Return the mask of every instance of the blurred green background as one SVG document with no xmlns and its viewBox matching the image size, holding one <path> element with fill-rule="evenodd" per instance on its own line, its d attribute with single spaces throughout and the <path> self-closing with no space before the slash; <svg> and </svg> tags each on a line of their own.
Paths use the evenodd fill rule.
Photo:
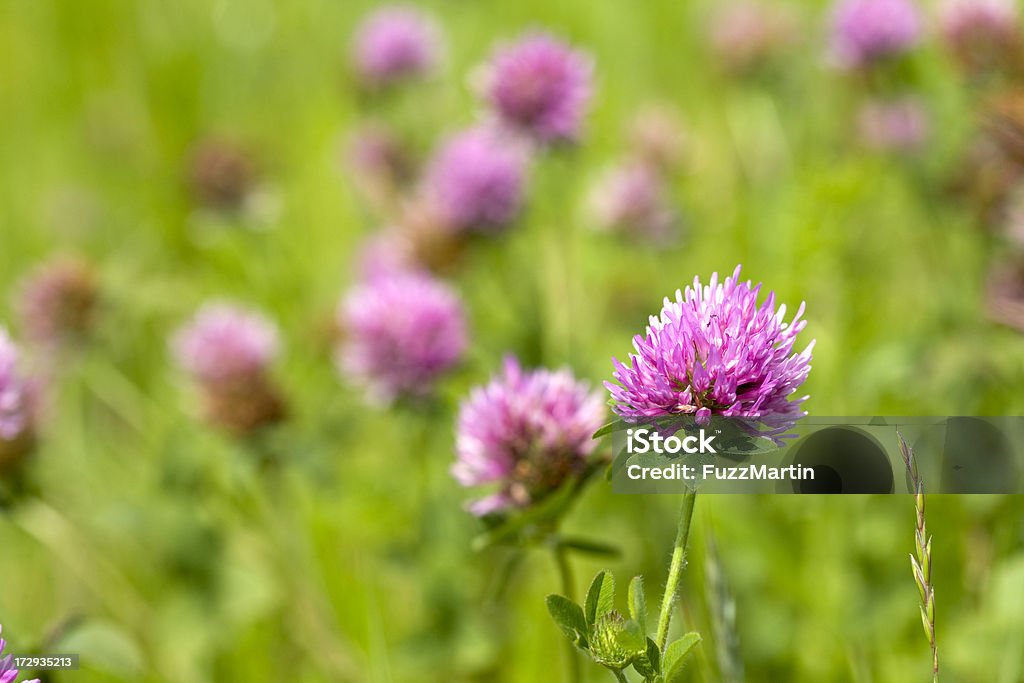
<svg viewBox="0 0 1024 683">
<path fill-rule="evenodd" d="M 454 411 L 468 388 L 485 381 L 508 351 L 532 365 L 568 366 L 598 385 L 668 293 L 739 263 L 792 307 L 807 300 L 805 340 L 818 339 L 806 406 L 813 414 L 1020 414 L 1024 407 L 1024 345 L 1019 333 L 990 323 L 982 301 L 993 246 L 966 209 L 945 190 L 974 128 L 971 100 L 948 59 L 931 39 L 914 52 L 908 79 L 930 109 L 933 137 L 921 155 L 868 153 L 851 133 L 858 86 L 825 65 L 823 3 L 790 3 L 804 18 L 799 42 L 775 72 L 741 80 L 716 67 L 705 40 L 710 2 L 442 1 L 423 3 L 445 27 L 448 54 L 442 74 L 380 103 L 357 97 L 346 62 L 351 32 L 372 3 L 349 0 L 182 0 L 178 2 L 2 0 L 0 15 L 0 318 L 14 332 L 11 301 L 17 283 L 35 264 L 57 253 L 79 253 L 98 265 L 104 297 L 96 339 L 63 362 L 31 474 L 36 493 L 0 514 L 0 619 L 16 653 L 41 647 L 82 654 L 82 671 L 52 674 L 47 681 L 543 681 L 564 679 L 562 637 L 546 614 L 542 596 L 559 589 L 555 567 L 543 551 L 471 551 L 480 525 L 460 508 L 469 496 L 451 480 Z M 453 277 L 467 303 L 473 336 L 468 362 L 442 384 L 442 398 L 433 414 L 367 407 L 360 392 L 336 377 L 327 332 L 338 295 L 353 282 L 356 247 L 379 226 L 339 170 L 342 141 L 369 116 L 390 120 L 423 149 L 477 118 L 469 77 L 497 42 L 542 25 L 595 55 L 595 104 L 580 148 L 543 158 L 533 171 L 527 217 L 502 240 L 475 246 Z M 708 637 L 692 670 L 693 680 L 720 681 L 706 607 L 705 546 L 712 534 L 736 604 L 739 639 L 748 681 L 926 681 L 930 662 L 906 554 L 913 550 L 913 504 L 908 496 L 800 497 L 706 496 L 699 501 L 683 595 L 684 621 Z M 933 497 L 928 501 L 939 609 L 938 634 L 947 682 L 1024 682 L 1024 504 L 1019 497 Z M 281 325 L 287 345 L 275 372 L 292 406 L 292 419 L 260 443 L 286 461 L 276 477 L 261 476 L 247 448 L 196 422 L 192 392 L 168 359 L 166 335 L 211 296 L 259 306 Z M 591 232 L 579 208 L 594 174 L 624 153 L 624 124 L 638 108 L 653 101 L 677 107 L 690 132 L 690 164 L 671 186 L 689 228 L 680 245 L 655 250 Z M 647 576 L 650 596 L 664 580 L 677 503 L 665 497 L 613 497 L 605 483 L 594 482 L 566 522 L 566 530 L 621 544 L 620 560 L 576 560 L 578 592 L 599 568 Z M 268 196 L 265 214 L 242 222 L 213 219 L 194 210 L 183 181 L 190 149 L 208 135 L 237 140 L 257 158 Z M 587 664 L 586 680 L 609 680 L 608 672 Z"/>
</svg>

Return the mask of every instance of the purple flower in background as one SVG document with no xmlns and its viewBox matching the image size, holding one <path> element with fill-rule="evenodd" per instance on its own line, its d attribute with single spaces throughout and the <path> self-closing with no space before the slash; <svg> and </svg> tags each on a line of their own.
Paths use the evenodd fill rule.
<svg viewBox="0 0 1024 683">
<path fill-rule="evenodd" d="M 709 28 L 711 46 L 717 59 L 728 69 L 735 72 L 752 70 L 764 64 L 794 40 L 797 32 L 797 22 L 791 9 L 780 3 L 766 3 L 761 0 L 734 0 L 719 5 L 711 16 Z"/>
<path fill-rule="evenodd" d="M 3 656 L 3 652 L 6 647 L 6 641 L 0 636 L 0 683 L 15 683 L 20 670 L 14 668 L 13 661 L 13 656 L 10 654 Z M 25 683 L 39 683 L 39 679 L 32 679 L 34 680 L 22 682 Z M 2 625 L 0 625 L 0 635 L 2 635 Z"/>
<path fill-rule="evenodd" d="M 371 280 L 403 272 L 440 273 L 450 271 L 459 261 L 466 243 L 465 234 L 453 230 L 428 202 L 411 203 L 397 224 L 386 228 L 368 237 L 357 252 L 356 267 L 360 280 Z"/>
<path fill-rule="evenodd" d="M 708 286 L 702 286 L 698 278 L 683 292 L 677 290 L 674 302 L 666 298 L 659 317 L 651 317 L 645 335 L 634 336 L 635 354 L 631 354 L 628 366 L 613 358 L 615 383 L 605 382 L 615 403 L 614 411 L 620 416 L 632 419 L 673 415 L 693 415 L 701 422 L 713 415 L 793 419 L 803 414 L 800 405 L 806 397 L 789 400 L 809 374 L 813 341 L 800 353 L 793 352 L 794 340 L 807 322 L 800 320 L 804 307 L 803 303 L 788 325 L 785 321 L 785 304 L 776 309 L 774 291 L 760 305 L 756 302 L 762 286 L 739 281 L 740 266 L 721 285 L 715 272 Z"/>
<path fill-rule="evenodd" d="M 214 211 L 232 213 L 242 211 L 253 195 L 258 184 L 259 174 L 255 161 L 248 151 L 232 140 L 210 136 L 199 141 L 191 151 L 187 173 L 187 182 L 192 199 L 201 207 Z"/>
<path fill-rule="evenodd" d="M 416 261 L 409 242 L 397 228 L 389 228 L 371 236 L 365 240 L 357 252 L 356 267 L 360 278 L 365 281 L 371 281 L 382 278 L 388 278 L 398 274 L 423 270 Z"/>
<path fill-rule="evenodd" d="M 446 285 L 422 273 L 394 272 L 373 279 L 355 287 L 342 301 L 337 315 L 343 338 L 337 353 L 337 362 L 340 370 L 358 384 L 364 385 L 371 400 L 389 402 L 400 397 L 421 397 L 430 394 L 438 377 L 459 362 L 467 346 L 467 336 L 463 308 L 458 295 Z"/>
<path fill-rule="evenodd" d="M 430 163 L 426 173 L 425 192 L 429 201 L 453 229 L 492 232 L 506 226 L 517 217 L 522 208 L 527 158 L 526 151 L 496 131 L 485 128 L 475 128 L 455 135 L 445 142 Z"/>
<path fill-rule="evenodd" d="M 0 440 L 8 441 L 16 439 L 31 426 L 32 412 L 31 388 L 27 380 L 19 373 L 19 351 L 4 329 L 0 327 Z"/>
<path fill-rule="evenodd" d="M 607 413 L 601 395 L 575 379 L 569 370 L 552 371 L 544 369 L 523 371 L 514 357 L 505 359 L 504 371 L 485 386 L 474 389 L 462 404 L 457 423 L 456 462 L 452 469 L 453 476 L 464 486 L 498 485 L 499 491 L 470 505 L 470 512 L 483 515 L 514 507 L 524 507 L 541 499 L 557 489 L 569 478 L 582 470 L 595 446 L 592 436 L 600 427 Z"/>
<path fill-rule="evenodd" d="M 858 124 L 860 135 L 865 144 L 872 148 L 882 150 L 911 151 L 918 149 L 925 142 L 928 132 L 928 119 L 926 111 L 921 102 L 916 97 L 906 97 L 889 101 L 875 100 L 869 101 L 862 106 L 858 115 Z"/>
<path fill-rule="evenodd" d="M 868 66 L 880 59 L 899 55 L 909 50 L 919 39 L 922 29 L 920 16 L 912 0 L 840 0 L 836 7 L 833 19 L 832 48 L 839 65 L 845 68 L 860 68 Z"/>
<path fill-rule="evenodd" d="M 406 79 L 424 76 L 432 71 L 440 60 L 442 47 L 440 30 L 434 21 L 415 8 L 402 6 L 390 6 L 378 10 L 367 16 L 357 30 L 354 42 L 353 56 L 356 72 L 364 84 L 376 87 L 385 86 Z"/>
<path fill-rule="evenodd" d="M 397 202 L 400 192 L 414 174 L 414 163 L 408 150 L 393 130 L 381 123 L 369 123 L 361 126 L 348 138 L 345 154 L 345 169 L 350 180 L 358 191 L 376 208 L 384 210 L 392 209 Z"/>
<path fill-rule="evenodd" d="M 71 258 L 61 258 L 44 264 L 32 273 L 22 282 L 17 306 L 26 339 L 36 344 L 49 347 L 59 346 L 64 342 L 80 339 L 89 333 L 93 325 L 99 298 L 99 286 L 93 269 L 85 262 Z"/>
<path fill-rule="evenodd" d="M 657 103 L 643 106 L 632 117 L 627 128 L 627 136 L 630 153 L 641 162 L 665 172 L 678 170 L 685 163 L 689 148 L 689 135 L 677 111 L 669 105 Z"/>
<path fill-rule="evenodd" d="M 939 5 L 938 21 L 944 39 L 961 64 L 969 70 L 981 70 L 1009 62 L 1007 66 L 1014 66 L 1014 60 L 1020 58 L 1019 52 L 1018 12 L 1013 0 L 948 0 Z"/>
<path fill-rule="evenodd" d="M 260 427 L 279 421 L 284 415 L 284 405 L 268 374 L 269 366 L 279 351 L 278 331 L 271 322 L 258 313 L 223 303 L 206 304 L 188 325 L 177 332 L 172 341 L 172 350 L 180 366 L 188 372 L 199 385 L 203 405 L 202 414 L 207 421 L 236 434 L 247 434 Z"/>
<path fill-rule="evenodd" d="M 947 0 L 939 5 L 939 23 L 945 37 L 953 43 L 958 43 L 963 39 L 973 35 L 990 35 L 997 36 L 1016 32 L 1018 16 L 1015 3 L 1010 0 Z"/>
<path fill-rule="evenodd" d="M 665 242 L 673 235 L 678 217 L 669 203 L 664 182 L 660 173 L 645 163 L 631 162 L 611 169 L 597 181 L 590 195 L 590 207 L 600 229 L 611 231 L 656 242 Z"/>
<path fill-rule="evenodd" d="M 225 303 L 212 303 L 203 306 L 189 324 L 177 332 L 172 342 L 173 350 L 179 364 L 199 382 L 214 383 L 263 372 L 277 355 L 279 348 L 278 334 L 274 325 L 260 314 Z"/>
<path fill-rule="evenodd" d="M 541 142 L 547 143 L 575 141 L 579 136 L 591 93 L 592 67 L 590 58 L 547 34 L 535 33 L 524 36 L 517 42 L 499 49 L 491 61 L 486 98 L 502 122 L 513 128 L 524 131 Z"/>
<path fill-rule="evenodd" d="M 987 301 L 987 310 L 990 317 L 1000 324 L 1008 326 L 1024 333 L 1024 259 L 1019 254 L 1014 258 L 994 268 L 989 277 Z"/>
</svg>

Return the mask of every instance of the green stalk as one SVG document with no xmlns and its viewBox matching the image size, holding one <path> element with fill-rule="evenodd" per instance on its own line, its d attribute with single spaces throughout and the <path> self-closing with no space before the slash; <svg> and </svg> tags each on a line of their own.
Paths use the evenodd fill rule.
<svg viewBox="0 0 1024 683">
<path fill-rule="evenodd" d="M 683 497 L 668 578 L 666 584 L 659 616 L 656 643 L 660 651 L 664 652 L 666 647 L 671 619 L 671 614 L 685 562 L 686 549 L 697 492 L 688 490 Z"/>
<path fill-rule="evenodd" d="M 553 555 L 559 572 L 562 594 L 569 599 L 575 601 L 574 579 L 566 548 L 556 543 L 552 548 Z M 570 670 L 570 683 L 582 683 L 582 673 L 579 656 L 575 645 L 569 640 L 565 639 Z"/>
<path fill-rule="evenodd" d="M 620 683 L 628 683 L 628 679 L 625 675 L 622 670 L 612 670 L 612 671 L 616 678 Z"/>
<path fill-rule="evenodd" d="M 915 495 L 915 544 L 916 554 L 910 554 L 913 575 L 919 591 L 921 601 L 920 610 L 923 627 L 931 650 L 932 668 L 932 683 L 939 683 L 939 665 L 935 621 L 935 593 L 932 572 L 932 537 L 928 534 L 926 524 L 924 487 L 912 448 L 907 444 L 901 434 L 897 433 L 900 450 L 908 472 Z"/>
</svg>

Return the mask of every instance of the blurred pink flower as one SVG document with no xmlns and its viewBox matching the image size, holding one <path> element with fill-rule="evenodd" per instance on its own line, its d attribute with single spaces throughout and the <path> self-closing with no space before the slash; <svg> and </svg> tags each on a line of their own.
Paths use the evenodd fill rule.
<svg viewBox="0 0 1024 683">
<path fill-rule="evenodd" d="M 25 338 L 35 344 L 51 348 L 83 338 L 90 333 L 94 323 L 99 301 L 99 285 L 94 271 L 85 261 L 68 257 L 63 257 L 43 264 L 28 275 L 21 283 L 17 307 Z"/>
<path fill-rule="evenodd" d="M 796 36 L 796 22 L 791 8 L 779 3 L 767 3 L 760 0 L 735 0 L 717 6 L 711 17 L 710 30 L 711 45 L 715 55 L 722 64 L 732 71 L 745 71 L 763 64 L 781 48 L 792 42 Z"/>
<path fill-rule="evenodd" d="M 189 324 L 178 331 L 172 341 L 172 347 L 179 364 L 199 382 L 215 383 L 264 372 L 279 352 L 278 332 L 273 324 L 259 313 L 220 302 L 204 305 Z"/>
<path fill-rule="evenodd" d="M 453 476 L 464 486 L 497 485 L 498 492 L 470 504 L 469 510 L 477 515 L 485 515 L 512 507 L 523 507 L 541 500 L 583 469 L 596 443 L 591 437 L 600 427 L 607 413 L 601 394 L 575 379 L 569 370 L 523 370 L 515 358 L 507 357 L 503 371 L 485 386 L 475 388 L 461 406 L 458 418 L 456 444 L 457 461 L 452 469 Z"/>
<path fill-rule="evenodd" d="M 863 104 L 858 114 L 858 126 L 861 138 L 868 147 L 881 150 L 912 151 L 921 147 L 927 139 L 929 125 L 927 113 L 923 105 L 917 98 L 909 96 L 892 100 L 871 100 Z"/>
<path fill-rule="evenodd" d="M 667 104 L 650 104 L 641 107 L 631 118 L 626 130 L 630 154 L 640 161 L 664 172 L 676 171 L 685 163 L 689 148 L 689 136 L 678 112 Z"/>
<path fill-rule="evenodd" d="M 1014 66 L 1014 60 L 1019 59 L 1019 18 L 1016 4 L 1011 0 L 946 0 L 939 5 L 938 20 L 942 35 L 950 49 L 964 67 L 970 70 L 983 70 L 998 65 Z"/>
<path fill-rule="evenodd" d="M 405 206 L 395 224 L 377 232 L 367 238 L 357 252 L 356 267 L 360 279 L 369 280 L 405 272 L 434 273 L 448 273 L 459 263 L 466 241 L 465 233 L 453 230 L 445 218 L 439 215 L 437 210 L 429 201 L 414 201 Z"/>
<path fill-rule="evenodd" d="M 870 66 L 881 59 L 905 53 L 919 41 L 922 31 L 921 18 L 912 0 L 839 0 L 834 10 L 832 33 L 832 51 L 840 66 L 847 68 L 862 68 Z"/>
<path fill-rule="evenodd" d="M 373 122 L 361 126 L 348 138 L 345 153 L 345 169 L 352 184 L 374 208 L 384 210 L 393 209 L 403 188 L 414 176 L 414 165 L 410 154 L 392 129 L 381 123 Z"/>
<path fill-rule="evenodd" d="M 247 151 L 233 141 L 215 137 L 207 137 L 196 144 L 191 152 L 187 174 L 188 187 L 194 201 L 201 207 L 215 211 L 234 213 L 241 211 L 256 188 L 258 174 L 252 157 Z"/>
<path fill-rule="evenodd" d="M 210 423 L 238 435 L 246 435 L 266 425 L 278 422 L 285 416 L 285 406 L 269 375 L 269 366 L 279 351 L 278 331 L 271 322 L 258 313 L 223 303 L 214 303 L 203 306 L 190 324 L 177 332 L 172 341 L 172 348 L 179 364 L 194 378 L 200 390 L 203 418 Z"/>
<path fill-rule="evenodd" d="M 589 198 L 590 208 L 599 229 L 654 242 L 665 242 L 673 236 L 677 227 L 677 213 L 670 205 L 664 181 L 659 172 L 646 163 L 628 162 L 607 170 L 597 181 L 591 191 Z"/>
<path fill-rule="evenodd" d="M 360 279 L 368 281 L 390 277 L 396 274 L 422 270 L 416 261 L 411 245 L 398 228 L 388 228 L 372 235 L 365 240 L 357 251 L 356 268 Z"/>
<path fill-rule="evenodd" d="M 429 164 L 424 178 L 424 190 L 427 199 L 437 210 L 450 227 L 456 230 L 474 230 L 484 232 L 494 232 L 505 227 L 519 215 L 523 203 L 527 158 L 526 151 L 498 131 L 487 128 L 475 128 L 457 134 L 445 141 Z"/>
<path fill-rule="evenodd" d="M 987 311 L 991 319 L 1003 325 L 1014 328 L 1019 331 L 1024 332 L 1024 258 L 1018 253 L 1015 257 L 994 268 L 989 277 L 987 297 Z"/>
<path fill-rule="evenodd" d="M 439 63 L 442 50 L 441 31 L 434 21 L 419 10 L 410 6 L 387 6 L 375 11 L 363 20 L 356 32 L 353 49 L 353 58 L 357 74 L 364 84 L 373 87 L 386 86 L 402 80 L 428 75 Z"/>
<path fill-rule="evenodd" d="M 996 36 L 1017 32 L 1018 13 L 1015 2 L 1011 0 L 945 0 L 939 4 L 938 16 L 941 29 L 946 39 L 955 44 L 976 35 L 987 35 Z"/>
<path fill-rule="evenodd" d="M 342 336 L 336 355 L 338 368 L 354 382 L 365 387 L 371 401 L 390 402 L 401 397 L 421 397 L 430 394 L 438 378 L 460 361 L 467 346 L 466 324 L 461 300 L 453 289 L 423 273 L 397 271 L 392 273 L 382 272 L 380 276 L 356 286 L 343 299 L 338 310 L 338 321 Z"/>
<path fill-rule="evenodd" d="M 31 426 L 32 412 L 31 390 L 29 382 L 22 374 L 20 367 L 20 352 L 5 330 L 0 327 L 0 440 L 14 440 Z"/>
<path fill-rule="evenodd" d="M 578 139 L 591 96 L 592 82 L 592 64 L 589 57 L 572 49 L 560 40 L 543 33 L 532 33 L 524 36 L 514 43 L 499 48 L 490 62 L 486 98 L 502 122 L 511 127 L 523 131 L 542 143 L 571 142 Z"/>
</svg>

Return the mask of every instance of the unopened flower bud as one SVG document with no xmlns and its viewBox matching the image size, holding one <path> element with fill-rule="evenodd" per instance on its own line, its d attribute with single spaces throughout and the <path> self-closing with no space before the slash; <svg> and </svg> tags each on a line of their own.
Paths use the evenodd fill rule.
<svg viewBox="0 0 1024 683">
<path fill-rule="evenodd" d="M 599 617 L 594 627 L 589 646 L 590 652 L 595 662 L 614 670 L 620 670 L 628 666 L 636 654 L 622 645 L 622 637 L 625 631 L 625 621 L 621 614 L 614 610 Z"/>
<path fill-rule="evenodd" d="M 17 306 L 26 340 L 44 347 L 52 348 L 71 344 L 87 337 L 93 329 L 100 297 L 99 286 L 95 272 L 86 262 L 73 258 L 65 257 L 43 264 L 22 282 Z"/>
<path fill-rule="evenodd" d="M 235 434 L 244 435 L 282 419 L 285 414 L 284 404 L 269 374 L 269 365 L 277 354 L 279 344 L 276 327 L 261 315 L 225 304 L 208 304 L 199 311 L 192 322 L 177 333 L 172 342 L 172 348 L 180 366 L 189 373 L 198 386 L 202 403 L 202 416 L 210 423 Z"/>
<path fill-rule="evenodd" d="M 199 143 L 192 152 L 189 164 L 187 182 L 194 201 L 204 208 L 228 213 L 236 213 L 242 210 L 256 186 L 256 169 L 251 157 L 242 149 L 233 143 L 223 139 L 210 138 Z"/>
</svg>

